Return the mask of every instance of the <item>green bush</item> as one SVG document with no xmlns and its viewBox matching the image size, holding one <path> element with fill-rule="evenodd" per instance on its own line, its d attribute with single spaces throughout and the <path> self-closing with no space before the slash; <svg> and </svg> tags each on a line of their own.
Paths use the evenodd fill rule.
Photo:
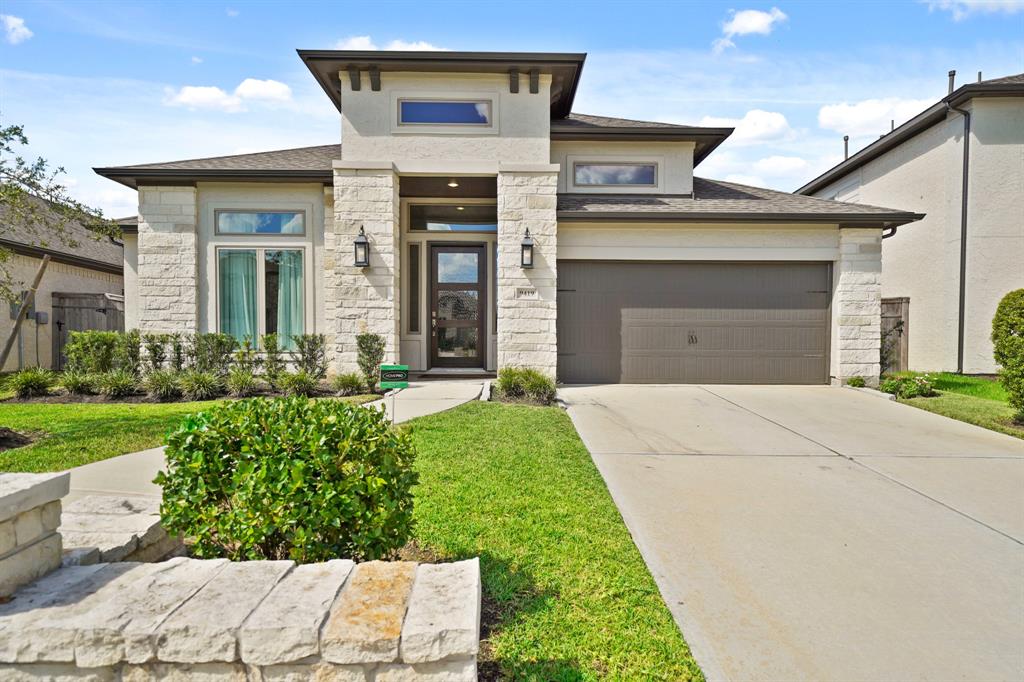
<svg viewBox="0 0 1024 682">
<path fill-rule="evenodd" d="M 904 399 L 919 397 L 930 397 L 936 395 L 932 378 L 927 375 L 904 375 L 887 376 L 881 381 L 879 389 L 884 392 L 895 395 L 899 398 Z"/>
<path fill-rule="evenodd" d="M 237 345 L 236 339 L 229 334 L 217 333 L 199 333 L 191 336 L 192 369 L 202 373 L 214 373 L 222 377 L 226 375 L 231 365 L 231 359 Z"/>
<path fill-rule="evenodd" d="M 323 380 L 327 375 L 326 337 L 322 334 L 303 334 L 292 337 L 296 350 L 296 363 L 297 369 L 304 371 L 318 381 Z"/>
<path fill-rule="evenodd" d="M 232 396 L 238 398 L 243 398 L 251 396 L 255 394 L 259 388 L 259 382 L 255 375 L 249 370 L 239 367 L 234 367 L 229 373 L 226 379 L 225 383 L 228 393 Z"/>
<path fill-rule="evenodd" d="M 179 376 L 179 382 L 182 393 L 188 400 L 197 401 L 209 400 L 220 396 L 223 391 L 223 384 L 221 378 L 216 373 L 209 371 L 202 371 L 195 369 L 190 369 L 182 372 Z"/>
<path fill-rule="evenodd" d="M 138 379 L 132 372 L 126 369 L 118 369 L 100 374 L 96 377 L 96 388 L 100 394 L 110 399 L 118 399 L 130 396 L 136 392 L 138 385 Z"/>
<path fill-rule="evenodd" d="M 518 367 L 505 367 L 499 371 L 495 387 L 498 397 L 505 400 L 514 401 L 524 401 L 547 405 L 554 401 L 555 393 L 555 383 L 548 377 L 534 369 Z"/>
<path fill-rule="evenodd" d="M 92 373 L 104 373 L 115 369 L 115 362 L 120 341 L 120 334 L 116 332 L 93 330 L 86 331 L 71 331 L 63 352 L 67 360 L 66 369 L 73 371 Z"/>
<path fill-rule="evenodd" d="M 171 352 L 170 357 L 171 369 L 176 372 L 181 372 L 188 363 L 189 359 L 188 347 L 181 334 L 174 334 L 170 335 Z"/>
<path fill-rule="evenodd" d="M 383 361 L 385 346 L 385 341 L 383 337 L 377 334 L 363 333 L 356 336 L 357 348 L 357 363 L 365 379 L 367 387 L 372 391 L 376 388 L 379 376 L 379 368 Z"/>
<path fill-rule="evenodd" d="M 279 380 L 282 375 L 286 370 L 286 365 L 281 347 L 279 337 L 275 334 L 266 334 L 262 338 L 264 373 L 265 379 L 272 388 L 277 389 Z"/>
<path fill-rule="evenodd" d="M 169 340 L 169 335 L 165 334 L 146 334 L 142 336 L 142 341 L 145 352 L 145 364 L 148 372 L 158 371 L 164 369 L 164 364 L 167 359 L 167 344 Z"/>
<path fill-rule="evenodd" d="M 63 372 L 59 379 L 60 386 L 72 395 L 87 395 L 95 392 L 95 377 L 85 372 L 73 370 Z"/>
<path fill-rule="evenodd" d="M 160 402 L 167 402 L 176 400 L 181 397 L 182 391 L 177 373 L 171 370 L 157 369 L 150 372 L 143 381 L 143 385 L 145 388 L 149 397 Z"/>
<path fill-rule="evenodd" d="M 406 544 L 413 531 L 414 446 L 408 433 L 392 429 L 381 411 L 352 406 L 335 400 L 284 399 L 253 399 L 221 404 L 205 412 L 189 416 L 167 439 L 166 472 L 158 475 L 156 482 L 163 487 L 162 522 L 167 531 L 191 538 L 193 553 L 200 558 L 225 557 L 234 560 L 290 559 L 303 564 L 338 558 L 366 560 L 382 558 Z"/>
<path fill-rule="evenodd" d="M 360 394 L 364 389 L 364 382 L 361 376 L 356 373 L 343 373 L 334 377 L 331 381 L 331 387 L 337 396 L 351 396 Z"/>
<path fill-rule="evenodd" d="M 136 376 L 141 375 L 142 363 L 141 353 L 142 347 L 142 339 L 138 330 L 132 330 L 118 335 L 118 341 L 115 353 L 115 367 L 131 373 Z"/>
<path fill-rule="evenodd" d="M 254 375 L 261 364 L 261 359 L 257 350 L 253 345 L 252 341 L 249 337 L 245 337 L 235 350 L 232 366 L 232 370 L 238 369 Z"/>
<path fill-rule="evenodd" d="M 306 397 L 314 395 L 317 391 L 319 387 L 319 383 L 314 377 L 304 370 L 301 369 L 295 372 L 285 372 L 279 378 L 279 385 L 281 390 L 288 396 L 301 396 Z"/>
<path fill-rule="evenodd" d="M 29 367 L 13 373 L 7 380 L 8 389 L 13 390 L 16 396 L 23 399 L 47 395 L 56 380 L 54 373 L 48 370 L 37 367 Z"/>
<path fill-rule="evenodd" d="M 999 378 L 1008 395 L 1008 403 L 1017 410 L 1014 420 L 1024 424 L 1024 288 L 1009 292 L 1000 302 L 992 322 L 993 328 L 991 337 L 994 348 L 994 358 L 1000 366 Z"/>
<path fill-rule="evenodd" d="M 860 376 L 852 376 L 847 379 L 846 384 L 847 386 L 861 388 L 867 386 L 864 378 Z"/>
</svg>

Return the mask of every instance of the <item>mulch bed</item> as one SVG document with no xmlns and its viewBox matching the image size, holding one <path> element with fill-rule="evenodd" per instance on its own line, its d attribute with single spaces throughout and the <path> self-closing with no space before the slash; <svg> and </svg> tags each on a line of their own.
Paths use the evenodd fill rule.
<svg viewBox="0 0 1024 682">
<path fill-rule="evenodd" d="M 23 447 L 32 443 L 35 439 L 32 435 L 18 432 L 8 428 L 0 426 L 0 451 Z"/>
</svg>

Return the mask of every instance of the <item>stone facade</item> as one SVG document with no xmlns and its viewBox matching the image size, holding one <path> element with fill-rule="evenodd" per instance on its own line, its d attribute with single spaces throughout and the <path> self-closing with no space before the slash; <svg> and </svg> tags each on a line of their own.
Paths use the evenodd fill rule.
<svg viewBox="0 0 1024 682">
<path fill-rule="evenodd" d="M 334 172 L 334 220 L 325 224 L 324 291 L 324 314 L 332 369 L 339 372 L 357 370 L 356 335 L 366 332 L 380 334 L 385 340 L 385 362 L 397 362 L 399 354 L 400 266 L 400 217 L 399 178 L 392 167 L 348 167 L 336 161 Z M 370 243 L 370 267 L 358 268 L 353 265 L 353 244 L 362 226 Z"/>
<path fill-rule="evenodd" d="M 840 229 L 840 255 L 835 274 L 834 317 L 837 329 L 833 351 L 836 381 L 842 382 L 854 376 L 863 377 L 868 385 L 877 387 L 880 370 L 881 315 L 881 229 Z"/>
<path fill-rule="evenodd" d="M 198 332 L 197 239 L 197 191 L 195 187 L 168 186 L 140 186 L 138 192 L 139 200 L 138 253 L 137 277 L 138 327 L 142 332 L 193 333 Z"/>
<path fill-rule="evenodd" d="M 497 194 L 498 206 L 497 339 L 498 369 L 508 366 L 524 366 L 538 370 L 554 379 L 557 367 L 557 337 L 556 328 L 557 306 L 557 221 L 556 217 L 558 165 L 545 169 L 504 169 L 498 175 Z M 521 268 L 521 243 L 528 228 L 534 243 L 534 268 L 526 269 Z"/>
<path fill-rule="evenodd" d="M 69 490 L 69 473 L 57 474 L 5 474 L 0 477 L 0 597 L 7 597 L 19 587 L 44 575 L 60 566 L 62 554 L 61 536 L 57 532 L 61 514 L 61 499 Z"/>
</svg>

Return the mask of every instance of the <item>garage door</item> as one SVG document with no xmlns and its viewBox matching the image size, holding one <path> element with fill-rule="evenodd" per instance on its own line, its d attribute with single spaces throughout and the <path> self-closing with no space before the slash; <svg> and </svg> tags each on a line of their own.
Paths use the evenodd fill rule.
<svg viewBox="0 0 1024 682">
<path fill-rule="evenodd" d="M 558 373 L 564 383 L 763 383 L 818 384 L 828 382 L 830 271 L 829 263 L 683 263 L 558 261 Z"/>
</svg>

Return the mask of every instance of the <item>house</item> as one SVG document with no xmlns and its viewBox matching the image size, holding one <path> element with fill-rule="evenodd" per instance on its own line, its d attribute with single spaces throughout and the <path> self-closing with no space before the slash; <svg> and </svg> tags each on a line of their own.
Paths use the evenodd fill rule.
<svg viewBox="0 0 1024 682">
<path fill-rule="evenodd" d="M 387 360 L 408 364 L 413 371 L 481 372 L 508 366 L 531 366 L 564 382 L 636 382 L 824 383 L 856 375 L 877 379 L 879 360 L 880 247 L 882 232 L 920 218 L 911 212 L 827 200 L 694 177 L 694 169 L 733 131 L 571 113 L 586 55 L 533 53 L 302 51 L 298 54 L 340 113 L 341 141 L 311 148 L 96 169 L 103 176 L 139 190 L 138 234 L 126 235 L 127 325 L 147 331 L 187 332 L 220 330 L 241 337 L 267 333 L 323 332 L 327 336 L 333 370 L 356 369 L 356 335 L 367 330 L 385 337 Z"/>
<path fill-rule="evenodd" d="M 1009 291 L 1024 287 L 1024 74 L 979 81 L 954 88 L 952 71 L 948 96 L 797 190 L 798 194 L 857 203 L 895 205 L 928 215 L 921 223 L 884 241 L 882 294 L 885 299 L 901 300 L 909 310 L 907 325 L 908 364 L 911 369 L 953 371 L 971 374 L 988 374 L 996 371 L 990 338 L 992 317 L 1001 298 Z"/>
<path fill-rule="evenodd" d="M 100 236 L 77 222 L 55 218 L 62 228 L 64 235 L 21 228 L 4 220 L 0 233 L 0 247 L 13 253 L 13 257 L 4 265 L 4 270 L 11 278 L 14 290 L 26 291 L 34 278 L 44 255 L 50 255 L 50 260 L 3 370 L 12 371 L 33 366 L 58 369 L 61 365 L 61 353 L 70 331 L 95 328 L 106 329 L 123 329 L 123 250 L 121 244 L 105 236 Z M 7 341 L 14 328 L 21 302 L 14 302 L 0 318 L 0 345 Z M 46 214 L 42 213 L 39 220 L 42 231 Z"/>
</svg>

